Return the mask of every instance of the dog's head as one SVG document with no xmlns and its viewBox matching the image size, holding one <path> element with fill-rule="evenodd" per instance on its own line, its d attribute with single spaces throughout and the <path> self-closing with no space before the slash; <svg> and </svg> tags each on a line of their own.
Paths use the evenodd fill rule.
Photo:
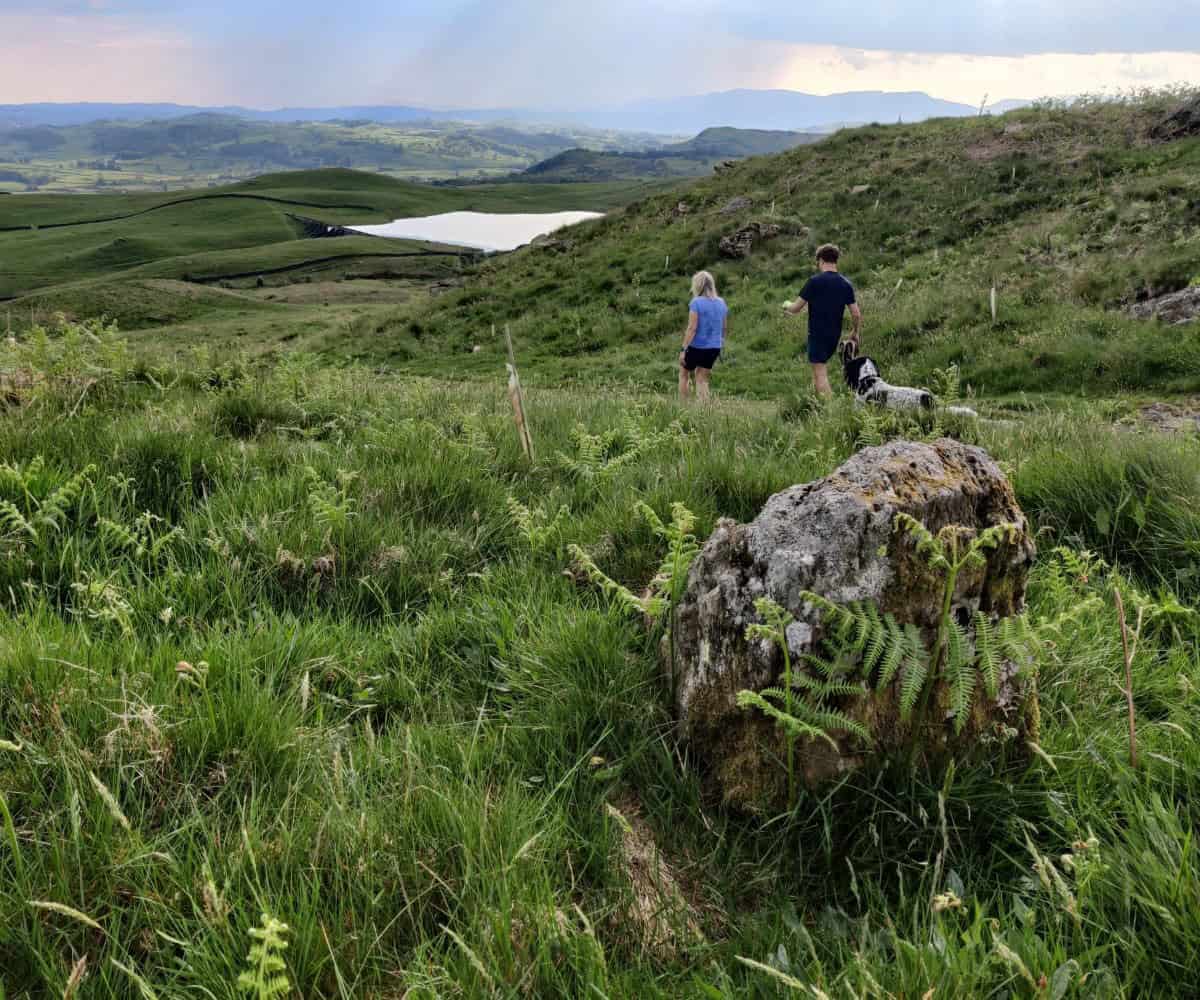
<svg viewBox="0 0 1200 1000">
<path fill-rule="evenodd" d="M 879 380 L 880 376 L 876 365 L 870 357 L 859 356 L 859 344 L 851 339 L 843 344 L 841 350 L 841 356 L 846 383 L 853 392 L 859 393 L 866 390 L 874 382 Z"/>
</svg>

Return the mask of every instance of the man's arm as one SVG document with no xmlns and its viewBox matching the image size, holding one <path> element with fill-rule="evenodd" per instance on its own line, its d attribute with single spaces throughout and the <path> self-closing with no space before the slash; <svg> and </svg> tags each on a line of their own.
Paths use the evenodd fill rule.
<svg viewBox="0 0 1200 1000">
<path fill-rule="evenodd" d="M 799 298 L 793 302 L 789 303 L 784 306 L 785 311 L 791 315 L 800 315 L 808 307 L 808 302 L 802 298 Z"/>
<path fill-rule="evenodd" d="M 851 303 L 849 308 L 853 322 L 853 327 L 851 335 L 851 339 L 856 343 L 861 343 L 862 313 L 858 303 Z"/>
</svg>

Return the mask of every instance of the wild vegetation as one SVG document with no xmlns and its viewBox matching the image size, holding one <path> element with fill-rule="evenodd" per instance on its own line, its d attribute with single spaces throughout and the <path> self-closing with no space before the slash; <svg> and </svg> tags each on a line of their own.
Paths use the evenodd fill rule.
<svg viewBox="0 0 1200 1000">
<path fill-rule="evenodd" d="M 492 324 L 508 324 L 527 361 L 558 381 L 621 383 L 670 391 L 691 275 L 701 267 L 713 270 L 732 310 L 730 343 L 715 380 L 726 391 L 775 399 L 796 389 L 805 324 L 783 317 L 780 305 L 795 296 L 811 272 L 815 247 L 833 241 L 844 249 L 843 269 L 856 284 L 866 317 L 866 348 L 895 384 L 923 384 L 935 370 L 958 364 L 965 384 L 982 398 L 1060 392 L 1114 395 L 1123 391 L 1200 392 L 1200 338 L 1169 334 L 1121 312 L 1124 304 L 1185 287 L 1200 277 L 1200 136 L 1159 143 L 1149 133 L 1179 99 L 1165 96 L 1127 105 L 1100 104 L 1016 111 L 999 118 L 950 119 L 913 126 L 879 126 L 843 131 L 815 145 L 745 161 L 715 176 L 644 199 L 572 231 L 569 248 L 531 249 L 485 263 L 476 280 L 432 305 L 391 317 L 373 341 L 378 359 L 423 374 L 494 371 L 500 346 L 488 336 Z M 757 245 L 746 261 L 721 260 L 719 239 L 755 220 L 779 224 L 783 234 Z"/>
<path fill-rule="evenodd" d="M 130 341 L 100 322 L 39 325 L 0 344 L 0 814 L 0 997 L 639 997 L 1188 997 L 1200 990 L 1200 892 L 1193 831 L 1200 815 L 1200 441 L 1121 421 L 1142 397 L 1195 389 L 1196 338 L 1128 320 L 1113 307 L 1142 290 L 1186 283 L 1200 268 L 1193 216 L 1195 140 L 1155 147 L 1128 139 L 1152 108 L 1025 112 L 1002 120 L 869 130 L 736 168 L 567 234 L 572 247 L 524 252 L 483 265 L 461 288 L 346 327 L 311 352 L 246 359 L 209 328 L 216 306 L 198 305 L 193 336 L 168 346 L 151 322 Z M 982 445 L 1003 465 L 1039 537 L 1026 617 L 1041 699 L 1040 737 L 1022 764 L 997 758 L 932 775 L 905 767 L 854 775 L 774 817 L 734 814 L 708 800 L 696 763 L 676 741 L 658 658 L 684 565 L 721 517 L 751 520 L 775 491 L 826 475 L 864 444 L 949 433 Z M 900 381 L 958 362 L 985 420 L 908 419 L 794 394 L 796 334 L 776 325 L 780 291 L 804 276 L 808 243 L 831 236 L 845 242 L 868 304 L 868 343 Z M 665 396 L 684 275 L 734 216 L 719 213 L 736 193 L 794 223 L 793 236 L 719 272 L 739 321 L 716 407 L 684 409 Z M 527 460 L 515 432 L 492 323 L 513 328 L 537 461 Z M 990 684 L 990 663 L 937 652 L 965 684 Z M 970 158 L 975 143 L 1032 143 L 1008 160 Z M 948 569 L 970 556 L 934 538 Z M 784 627 L 763 607 L 763 636 Z M 270 191 L 311 190 L 303 176 Z"/>
</svg>

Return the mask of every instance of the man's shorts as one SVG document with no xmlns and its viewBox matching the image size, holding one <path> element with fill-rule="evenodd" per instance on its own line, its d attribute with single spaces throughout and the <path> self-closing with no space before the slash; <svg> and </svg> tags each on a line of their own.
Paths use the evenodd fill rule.
<svg viewBox="0 0 1200 1000">
<path fill-rule="evenodd" d="M 690 372 L 700 369 L 711 370 L 719 359 L 722 352 L 720 348 L 702 348 L 688 347 L 685 352 L 682 364 L 684 369 Z"/>
<path fill-rule="evenodd" d="M 813 364 L 826 364 L 836 354 L 841 338 L 840 330 L 836 335 L 831 338 L 826 336 L 815 336 L 810 333 L 808 341 L 808 361 Z"/>
</svg>

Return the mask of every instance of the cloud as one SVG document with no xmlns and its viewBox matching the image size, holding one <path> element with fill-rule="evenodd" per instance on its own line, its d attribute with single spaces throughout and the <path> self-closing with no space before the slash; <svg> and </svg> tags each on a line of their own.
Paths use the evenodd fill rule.
<svg viewBox="0 0 1200 1000">
<path fill-rule="evenodd" d="M 189 81 L 188 90 L 201 88 L 219 98 L 222 91 L 219 82 L 209 77 L 188 36 L 120 16 L 63 12 L 9 13 L 0 8 L 0 36 L 3 40 L 4 59 L 0 59 L 0 92 L 8 103 L 56 101 L 126 101 L 169 100 L 183 89 L 180 83 Z"/>
<path fill-rule="evenodd" d="M 1062 0 L 1057 5 L 1031 0 L 863 0 L 851 11 L 830 6 L 810 9 L 776 0 L 337 0 L 12 0 L 0 0 L 0 99 L 13 102 L 48 100 L 144 101 L 271 106 L 403 103 L 437 107 L 615 108 L 638 101 L 738 88 L 785 88 L 825 94 L 853 90 L 924 90 L 936 96 L 976 104 L 987 90 L 995 97 L 1031 97 L 1200 80 L 1200 17 L 1180 17 L 1166 0 Z"/>
<path fill-rule="evenodd" d="M 822 93 L 852 90 L 924 91 L 936 97 L 978 105 L 986 93 L 992 99 L 1030 99 L 1094 92 L 1116 92 L 1147 87 L 1165 87 L 1183 81 L 1200 79 L 1200 53 L 1161 52 L 1157 53 L 1048 54 L 1012 57 L 948 53 L 865 51 L 826 46 L 793 46 L 789 64 L 779 70 L 780 87 Z"/>
<path fill-rule="evenodd" d="M 1077 54 L 1121 52 L 1200 51 L 1200 20 L 1187 0 L 976 0 L 859 0 L 852 9 L 836 4 L 806 5 L 781 3 L 777 0 L 742 0 L 733 11 L 731 5 L 710 0 L 710 16 L 732 34 L 754 39 L 896 51 L 1012 56 L 1052 53 Z"/>
</svg>

